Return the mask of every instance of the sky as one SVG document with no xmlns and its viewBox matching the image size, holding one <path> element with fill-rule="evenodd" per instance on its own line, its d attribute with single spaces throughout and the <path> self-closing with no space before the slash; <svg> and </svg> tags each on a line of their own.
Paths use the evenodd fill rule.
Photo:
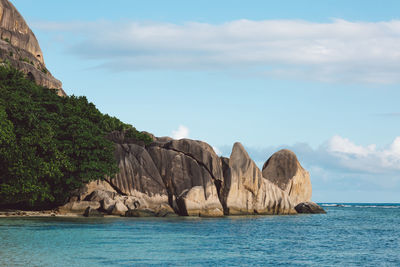
<svg viewBox="0 0 400 267">
<path fill-rule="evenodd" d="M 234 142 L 241 142 L 259 167 L 276 151 L 285 147 L 294 151 L 303 167 L 309 171 L 313 187 L 313 201 L 321 202 L 400 202 L 400 24 L 400 1 L 340 0 L 268 1 L 260 0 L 178 1 L 88 0 L 84 1 L 24 0 L 11 0 L 26 20 L 38 39 L 48 68 L 56 78 L 60 79 L 67 94 L 84 95 L 102 111 L 158 136 L 169 136 L 202 140 L 212 145 L 218 154 L 229 157 Z"/>
</svg>

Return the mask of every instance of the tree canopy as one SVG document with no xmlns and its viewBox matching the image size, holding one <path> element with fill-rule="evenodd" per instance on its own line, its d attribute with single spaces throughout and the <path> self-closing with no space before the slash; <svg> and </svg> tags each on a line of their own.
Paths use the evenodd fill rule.
<svg viewBox="0 0 400 267">
<path fill-rule="evenodd" d="M 30 206 L 48 206 L 62 204 L 66 199 L 71 191 L 92 180 L 101 179 L 107 176 L 112 177 L 118 170 L 114 154 L 114 147 L 112 142 L 106 138 L 107 134 L 113 131 L 126 131 L 131 136 L 146 143 L 151 142 L 151 138 L 147 135 L 138 131 L 130 125 L 123 123 L 116 118 L 102 113 L 83 96 L 58 97 L 55 91 L 37 85 L 25 77 L 21 72 L 3 65 L 0 69 L 0 205 L 15 204 Z"/>
</svg>

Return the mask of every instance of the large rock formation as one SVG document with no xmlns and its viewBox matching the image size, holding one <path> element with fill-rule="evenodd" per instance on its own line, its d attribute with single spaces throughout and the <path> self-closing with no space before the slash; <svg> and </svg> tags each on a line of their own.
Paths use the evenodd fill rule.
<svg viewBox="0 0 400 267">
<path fill-rule="evenodd" d="M 263 177 L 267 179 L 284 191 L 289 195 L 291 202 L 294 206 L 302 202 L 308 202 L 311 200 L 312 192 L 312 188 L 309 174 L 300 164 L 296 156 L 291 150 L 283 149 L 272 155 L 264 164 L 262 172 Z"/>
<path fill-rule="evenodd" d="M 113 132 L 109 137 L 115 144 L 115 154 L 120 170 L 116 176 L 101 182 L 93 182 L 85 186 L 71 197 L 71 201 L 60 209 L 63 213 L 74 212 L 85 212 L 89 214 L 99 215 L 92 209 L 96 208 L 105 214 L 124 216 L 168 216 L 177 214 L 183 216 L 209 216 L 267 214 L 296 214 L 295 206 L 302 202 L 308 201 L 311 195 L 308 173 L 300 166 L 294 153 L 289 151 L 281 151 L 273 155 L 266 163 L 262 172 L 250 158 L 243 146 L 239 143 L 234 144 L 230 158 L 218 157 L 211 146 L 203 142 L 186 139 L 176 140 L 167 137 L 159 138 L 153 137 L 153 143 L 147 146 L 140 142 L 126 138 L 123 132 Z M 305 208 L 300 212 L 307 212 Z"/>
<path fill-rule="evenodd" d="M 25 73 L 29 78 L 33 80 L 38 84 L 51 89 L 55 89 L 60 96 L 64 96 L 66 95 L 62 88 L 62 84 L 59 80 L 55 79 L 47 69 L 45 65 L 41 49 L 35 36 L 23 18 L 13 5 L 7 0 L 0 0 L 0 64 L 5 65 L 9 64 L 14 67 Z"/>
</svg>

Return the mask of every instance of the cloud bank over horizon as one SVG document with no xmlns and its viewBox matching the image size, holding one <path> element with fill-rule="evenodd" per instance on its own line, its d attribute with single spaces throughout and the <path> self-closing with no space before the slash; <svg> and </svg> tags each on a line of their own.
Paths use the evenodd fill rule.
<svg viewBox="0 0 400 267">
<path fill-rule="evenodd" d="M 300 20 L 272 20 L 256 21 L 243 19 L 219 24 L 214 24 L 190 22 L 182 24 L 176 24 L 160 22 L 142 22 L 128 21 L 122 22 L 108 21 L 86 22 L 34 22 L 33 27 L 42 31 L 55 32 L 63 37 L 63 43 L 68 51 L 84 59 L 102 61 L 98 66 L 115 71 L 167 70 L 246 70 L 252 75 L 288 79 L 286 78 L 326 82 L 366 83 L 388 84 L 400 82 L 400 53 L 398 49 L 400 45 L 400 20 L 376 22 L 353 22 L 337 19 L 329 23 L 319 23 Z"/>
</svg>

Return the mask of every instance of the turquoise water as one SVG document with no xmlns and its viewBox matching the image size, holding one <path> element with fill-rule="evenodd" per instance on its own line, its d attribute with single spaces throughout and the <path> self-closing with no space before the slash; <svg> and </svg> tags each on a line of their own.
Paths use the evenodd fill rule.
<svg viewBox="0 0 400 267">
<path fill-rule="evenodd" d="M 281 265 L 304 266 L 400 266 L 400 204 L 347 204 L 343 206 L 337 206 L 325 203 L 326 215 L 265 216 L 253 217 L 230 217 L 215 219 L 193 218 L 154 218 L 150 219 L 132 218 L 0 218 L 0 266 L 148 266 L 155 265 L 178 266 L 246 266 L 265 265 L 274 266 Z"/>
</svg>

